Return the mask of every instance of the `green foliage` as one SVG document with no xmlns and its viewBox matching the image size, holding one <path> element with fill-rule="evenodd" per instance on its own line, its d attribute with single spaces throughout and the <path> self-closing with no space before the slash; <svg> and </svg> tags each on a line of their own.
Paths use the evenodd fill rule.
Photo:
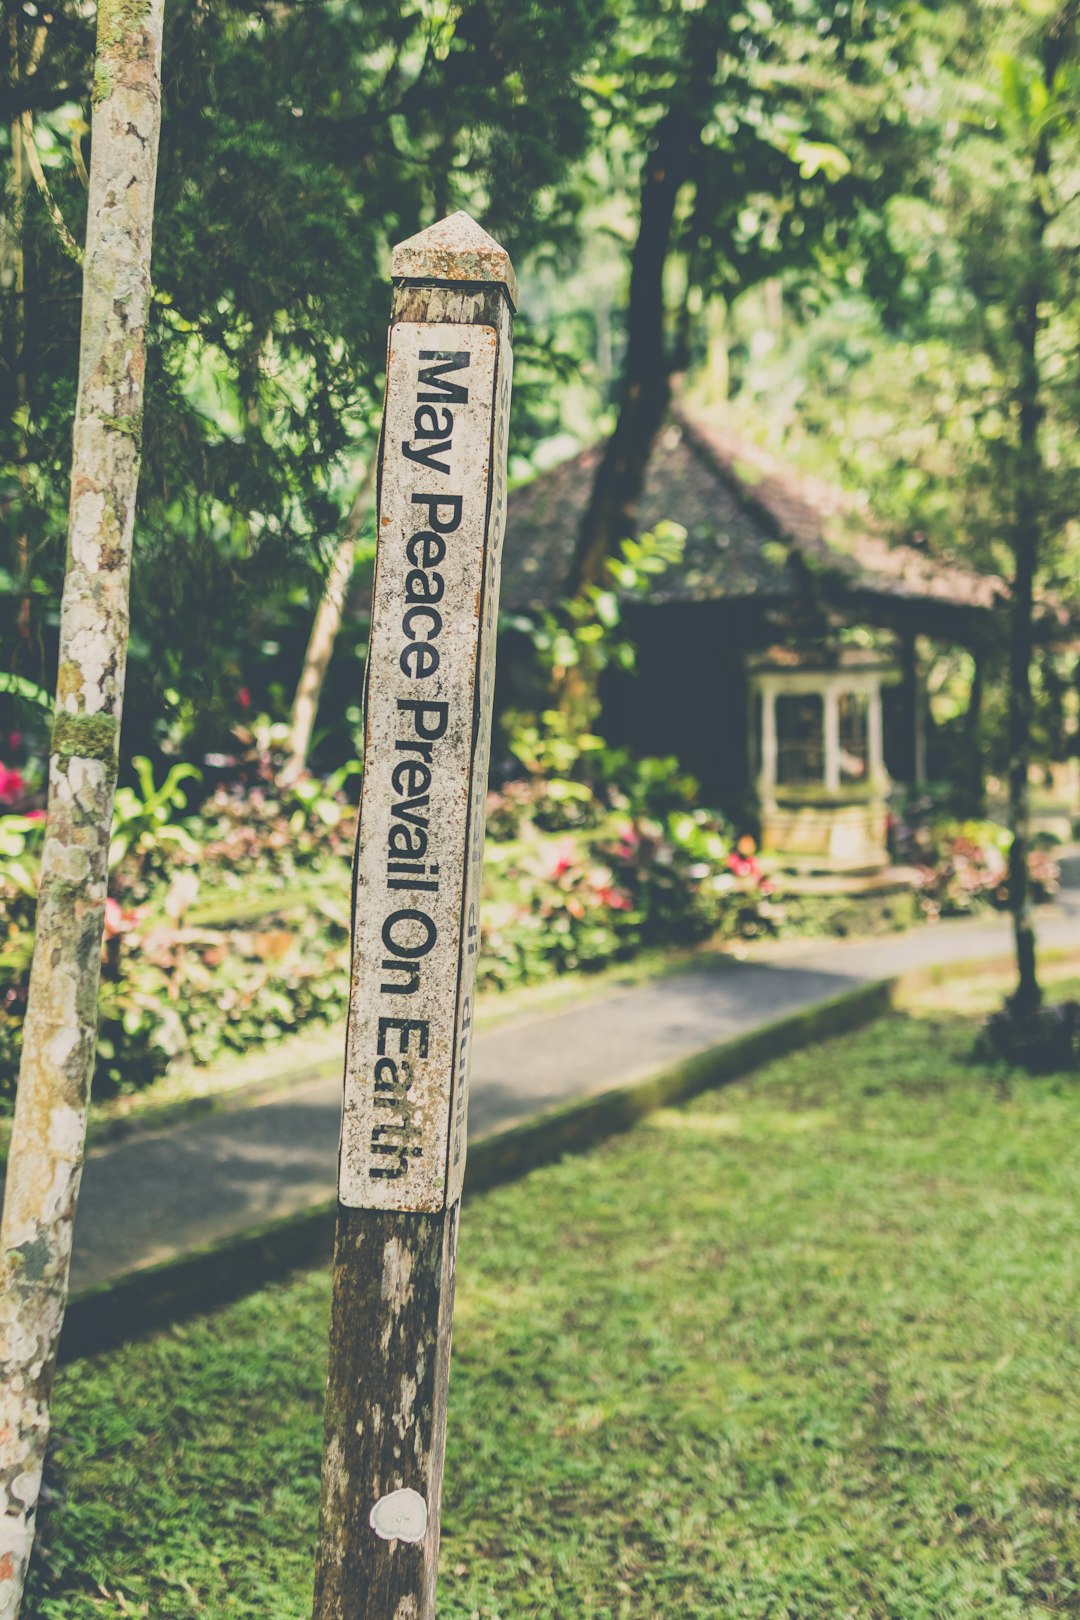
<svg viewBox="0 0 1080 1620">
<path fill-rule="evenodd" d="M 917 869 L 920 877 L 919 900 L 922 913 L 930 919 L 970 915 L 989 905 L 1000 908 L 1009 906 L 1009 851 L 1012 840 L 1010 831 L 1000 823 L 987 820 L 946 818 L 926 820 L 916 816 L 895 826 L 892 836 L 893 857 Z M 1034 848 L 1028 854 L 1028 869 L 1033 899 L 1037 904 L 1052 901 L 1060 892 L 1060 868 L 1046 849 Z"/>
<path fill-rule="evenodd" d="M 570 801 L 581 797 L 569 779 L 579 775 L 590 778 L 592 756 L 598 756 L 601 775 L 607 760 L 604 741 L 591 730 L 599 712 L 598 682 L 608 667 L 632 671 L 636 653 L 632 642 L 619 633 L 625 600 L 643 596 L 651 579 L 680 561 L 687 534 L 680 524 L 662 521 L 653 532 L 621 542 L 618 554 L 606 562 L 607 581 L 602 585 L 589 584 L 580 595 L 562 603 L 557 610 L 544 610 L 534 619 L 514 619 L 514 627 L 525 630 L 532 642 L 545 688 L 560 687 L 560 707 L 546 709 L 539 715 L 513 711 L 505 717 L 509 751 L 531 776 L 544 778 Z"/>
<path fill-rule="evenodd" d="M 792 309 L 802 328 L 777 356 L 747 374 L 748 391 L 785 399 L 799 429 L 832 458 L 850 487 L 868 492 L 876 510 L 944 556 L 959 552 L 1010 577 L 1020 475 L 1021 310 L 1034 275 L 1040 282 L 1037 348 L 1044 463 L 1038 492 L 1044 585 L 1076 602 L 1075 486 L 1080 459 L 1080 397 L 1072 356 L 1080 311 L 1076 265 L 1080 238 L 1071 189 L 1076 160 L 1080 79 L 1066 10 L 1052 7 L 1000 7 L 978 0 L 915 13 L 919 55 L 895 81 L 895 116 L 907 124 L 908 173 L 882 206 L 881 223 L 902 276 L 888 292 L 859 271 L 837 297 L 817 285 L 793 290 Z M 1058 24 L 1063 56 L 1047 85 L 1043 57 Z M 1032 168 L 1045 141 L 1047 173 L 1037 177 Z M 1041 217 L 1047 234 L 1043 246 L 1035 245 Z"/>
<path fill-rule="evenodd" d="M 603 19 L 581 0 L 553 11 L 541 1 L 470 0 L 450 10 L 379 0 L 363 6 L 253 7 L 244 0 L 213 0 L 171 15 L 164 52 L 164 114 L 154 228 L 154 284 L 134 591 L 131 698 L 125 721 L 146 736 L 169 687 L 197 709 L 214 748 L 228 724 L 231 695 L 245 680 L 237 667 L 293 607 L 307 608 L 375 440 L 389 308 L 388 246 L 459 206 L 468 206 L 520 256 L 539 238 L 571 230 L 573 210 L 553 190 L 586 145 L 590 126 L 572 75 Z M 71 422 L 77 377 L 80 281 L 32 184 L 26 187 L 20 237 L 8 220 L 0 292 L 0 463 L 5 468 L 0 536 L 0 634 L 20 676 L 48 685 L 64 551 Z M 16 8 L 11 99 L 33 110 L 35 143 L 70 231 L 80 240 L 85 210 L 83 143 L 90 121 L 94 18 L 71 0 L 62 0 L 44 17 Z M 0 125 L 0 158 L 10 179 L 10 113 Z M 26 296 L 17 299 L 14 257 L 22 251 Z"/>
<path fill-rule="evenodd" d="M 187 806 L 187 797 L 181 785 L 186 781 L 200 782 L 201 774 L 194 766 L 182 763 L 172 766 L 161 785 L 155 788 L 153 765 L 145 756 L 136 756 L 132 762 L 139 788 L 121 787 L 116 791 L 109 857 L 110 871 L 129 858 L 145 879 L 149 871 L 160 876 L 160 870 L 155 871 L 154 862 L 159 855 L 167 858 L 171 845 L 193 857 L 198 854 L 198 845 L 176 817 Z"/>
<path fill-rule="evenodd" d="M 15 674 L 0 672 L 0 693 L 11 696 L 50 714 L 53 708 L 53 698 L 49 692 L 32 680 Z"/>
<path fill-rule="evenodd" d="M 973 1021 L 949 1010 L 899 1017 L 783 1059 L 684 1108 L 663 1110 L 604 1147 L 469 1200 L 462 1226 L 438 1607 L 445 1620 L 625 1616 L 629 1620 L 779 1619 L 1020 1620 L 1073 1612 L 1080 1554 L 1075 1498 L 1080 1436 L 1071 1415 L 1080 1357 L 1067 1325 L 1080 1312 L 1080 1180 L 1076 1152 L 1080 1098 L 1072 1078 L 1022 1079 L 970 1063 Z M 175 1620 L 295 1620 L 307 1613 L 317 1516 L 329 1277 L 322 1269 L 60 1373 L 50 1497 L 30 1602 L 41 1620 L 96 1620 L 105 1605 Z"/>
<path fill-rule="evenodd" d="M 335 899 L 328 895 L 279 912 L 266 911 L 255 927 L 199 929 L 115 907 L 107 920 L 95 1086 L 98 1098 L 139 1090 L 158 1078 L 174 1058 L 204 1065 L 228 1055 L 248 1052 L 308 1023 L 326 1022 L 339 1018 L 348 998 L 348 893 Z"/>
</svg>

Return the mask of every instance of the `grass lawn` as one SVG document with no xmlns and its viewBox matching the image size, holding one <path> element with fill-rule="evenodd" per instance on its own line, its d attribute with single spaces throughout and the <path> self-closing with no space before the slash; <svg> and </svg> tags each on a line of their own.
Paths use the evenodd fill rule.
<svg viewBox="0 0 1080 1620">
<path fill-rule="evenodd" d="M 938 1001 L 791 1058 L 683 1110 L 662 1112 L 604 1148 L 467 1203 L 463 1220 L 439 1608 L 442 1620 L 642 1620 L 656 1616 L 717 1620 L 915 1620 L 1080 1614 L 1080 1084 L 983 1073 L 967 1062 L 973 1025 Z M 144 1614 L 158 1620 L 301 1620 L 309 1614 L 328 1290 L 324 1275 L 311 1275 L 62 1375 L 56 1405 L 59 1470 L 30 1614 L 37 1620 Z"/>
</svg>

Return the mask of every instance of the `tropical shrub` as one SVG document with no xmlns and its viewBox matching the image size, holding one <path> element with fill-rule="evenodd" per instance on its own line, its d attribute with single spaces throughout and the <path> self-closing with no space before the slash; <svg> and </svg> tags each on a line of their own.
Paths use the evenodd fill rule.
<svg viewBox="0 0 1080 1620">
<path fill-rule="evenodd" d="M 922 912 L 929 918 L 968 915 L 988 905 L 1001 909 L 1008 905 L 1008 856 L 1012 836 L 1006 827 L 990 820 L 943 818 L 928 822 L 899 823 L 892 833 L 895 858 L 917 869 L 920 879 L 919 895 Z M 1060 867 L 1048 850 L 1036 846 L 1028 855 L 1033 899 L 1037 904 L 1054 898 L 1060 890 Z"/>
</svg>

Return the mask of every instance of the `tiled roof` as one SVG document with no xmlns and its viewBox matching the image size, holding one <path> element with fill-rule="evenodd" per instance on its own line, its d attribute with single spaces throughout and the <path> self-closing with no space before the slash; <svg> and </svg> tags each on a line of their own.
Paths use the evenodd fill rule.
<svg viewBox="0 0 1080 1620">
<path fill-rule="evenodd" d="M 780 600 L 796 596 L 807 573 L 826 579 L 834 591 L 920 600 L 935 599 L 960 607 L 988 609 L 1006 594 L 1001 580 L 937 558 L 912 545 L 895 544 L 857 520 L 846 497 L 832 487 L 798 473 L 740 436 L 727 421 L 706 420 L 676 412 L 656 439 L 638 511 L 638 531 L 644 533 L 666 518 L 688 530 L 683 560 L 655 577 L 648 596 L 654 602 L 724 599 Z M 502 605 L 520 611 L 554 603 L 561 595 L 600 453 L 596 445 L 516 490 L 510 495 L 503 567 Z"/>
</svg>

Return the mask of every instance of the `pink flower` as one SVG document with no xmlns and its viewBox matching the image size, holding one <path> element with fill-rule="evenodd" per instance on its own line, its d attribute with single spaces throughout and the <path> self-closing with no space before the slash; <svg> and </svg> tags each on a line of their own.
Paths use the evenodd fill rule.
<svg viewBox="0 0 1080 1620">
<path fill-rule="evenodd" d="M 25 790 L 25 784 L 21 773 L 17 769 L 9 768 L 0 761 L 0 803 L 11 804 L 20 798 Z"/>
<path fill-rule="evenodd" d="M 8 734 L 8 745 L 12 750 L 16 750 L 22 745 L 24 738 L 23 734 L 18 731 L 14 731 Z"/>
<path fill-rule="evenodd" d="M 136 911 L 123 909 L 113 897 L 107 897 L 105 906 L 104 932 L 107 940 L 130 932 L 137 925 L 138 917 Z"/>
<path fill-rule="evenodd" d="M 25 812 L 25 820 L 32 822 L 44 822 L 46 819 L 46 811 L 39 808 Z"/>
<path fill-rule="evenodd" d="M 237 691 L 237 699 L 242 709 L 248 709 L 251 704 L 251 696 L 250 691 L 245 685 Z"/>
<path fill-rule="evenodd" d="M 752 877 L 757 875 L 757 864 L 753 859 L 741 856 L 733 850 L 728 857 L 728 867 L 737 877 Z"/>
<path fill-rule="evenodd" d="M 620 891 L 610 887 L 601 887 L 596 892 L 601 902 L 612 909 L 621 910 L 629 910 L 630 902 L 627 896 Z"/>
<path fill-rule="evenodd" d="M 555 862 L 550 875 L 555 878 L 562 876 L 574 866 L 577 858 L 577 849 L 573 839 L 565 839 L 557 846 Z"/>
</svg>

